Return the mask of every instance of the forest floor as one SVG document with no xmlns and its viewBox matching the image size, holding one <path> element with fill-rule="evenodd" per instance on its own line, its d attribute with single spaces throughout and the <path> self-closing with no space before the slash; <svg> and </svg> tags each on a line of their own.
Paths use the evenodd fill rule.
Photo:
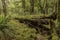
<svg viewBox="0 0 60 40">
<path fill-rule="evenodd" d="M 47 25 L 45 25 L 46 24 L 46 22 L 43 23 L 42 22 L 44 21 L 44 18 L 43 21 L 41 22 L 41 19 L 38 19 L 44 16 L 43 14 L 42 15 L 22 15 L 22 16 L 20 16 L 15 14 L 11 15 L 12 16 L 12 20 L 11 19 L 9 23 L 10 25 L 13 25 L 13 28 L 12 28 L 15 32 L 16 33 L 16 38 L 18 38 L 17 34 L 18 35 L 22 37 L 21 35 L 23 35 L 23 37 L 27 37 L 28 34 L 30 36 L 31 34 L 29 34 L 30 33 L 33 32 L 32 34 L 35 34 L 35 37 L 37 37 L 39 40 L 40 38 L 48 40 L 49 36 L 48 34 L 51 32 L 49 30 L 50 29 L 50 25 L 47 24 Z M 54 21 L 57 27 L 58 24 L 57 24 L 57 20 Z M 42 23 L 42 25 L 39 24 Z M 48 16 L 47 14 L 46 16 Z M 48 19 L 47 21 L 49 21 Z M 27 33 L 27 32 L 29 32 Z M 36 33 L 38 33 L 36 34 Z M 53 39 L 55 39 L 53 38 Z M 44 23 L 45 23 L 45 24 Z M 40 26 L 39 26 L 40 25 Z M 37 30 L 38 29 L 38 30 Z M 22 34 L 21 33 L 22 33 Z M 21 34 L 21 35 L 20 34 Z M 21 40 L 22 40 L 22 39 Z"/>
</svg>

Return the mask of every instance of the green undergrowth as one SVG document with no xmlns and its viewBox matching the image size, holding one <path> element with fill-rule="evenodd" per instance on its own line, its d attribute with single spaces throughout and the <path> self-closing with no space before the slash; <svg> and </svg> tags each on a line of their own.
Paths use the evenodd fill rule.
<svg viewBox="0 0 60 40">
<path fill-rule="evenodd" d="M 11 27 L 10 28 L 13 32 L 14 30 L 15 36 L 16 38 L 14 39 L 19 40 L 34 40 L 37 36 L 36 32 L 38 32 L 33 28 L 29 28 L 28 25 L 23 24 L 18 22 L 19 21 L 13 20 L 12 20 L 8 23 Z"/>
<path fill-rule="evenodd" d="M 17 22 L 16 24 L 12 21 L 14 23 L 14 25 L 16 25 L 17 27 L 16 27 L 15 31 L 16 30 L 16 34 L 17 34 L 16 38 L 17 38 L 17 40 L 20 40 L 21 39 L 21 40 L 34 40 L 36 36 L 37 37 L 37 36 L 40 33 L 36 34 L 37 31 L 33 28 L 29 28 L 28 25 Z M 34 18 L 40 18 L 40 17 L 44 16 L 44 15 L 22 15 L 22 16 L 19 16 L 19 15 L 14 15 L 15 17 L 12 18 L 23 18 L 23 19 L 29 19 L 30 20 Z M 53 40 L 58 40 L 58 37 L 56 33 L 56 29 L 52 30 L 55 31 L 54 33 L 52 33 L 52 38 Z M 55 23 L 55 28 L 58 28 L 58 20 L 55 20 L 54 23 Z M 50 28 L 50 25 L 45 25 L 47 28 Z M 45 40 L 48 40 L 48 36 L 45 36 L 46 37 Z M 48 16 L 48 15 L 45 15 L 45 16 Z M 33 37 L 30 37 L 32 35 Z M 27 30 L 26 32 L 25 30 Z M 21 38 L 22 36 L 23 38 Z M 21 35 L 21 34 L 23 34 Z M 35 34 L 33 35 L 33 34 Z M 18 36 L 18 35 L 20 35 Z M 17 25 L 16 24 L 17 24 Z M 21 31 L 21 32 L 20 31 Z"/>
<path fill-rule="evenodd" d="M 25 16 L 19 16 L 15 14 L 13 16 L 11 15 L 11 17 L 8 18 L 12 18 L 11 20 L 10 19 L 8 19 L 9 20 L 9 22 L 7 22 L 7 24 L 10 30 L 12 31 L 12 33 L 14 33 L 14 37 L 16 37 L 13 40 L 15 39 L 15 40 L 35 40 L 35 39 L 40 37 L 40 33 L 36 33 L 37 32 L 36 29 L 32 28 L 29 27 L 27 24 L 21 23 L 18 20 L 12 19 L 18 17 L 18 18 L 24 18 L 24 19 L 28 19 L 31 20 L 32 18 L 40 17 L 40 15 L 25 15 Z M 56 31 L 56 29 L 54 29 L 54 33 L 52 35 L 53 36 L 53 40 L 57 40 L 58 38 L 55 31 Z M 46 34 L 44 37 L 45 40 L 48 40 L 48 36 Z M 55 22 L 56 28 L 58 27 L 58 23 L 57 23 L 57 20 L 54 21 Z M 4 17 L 1 17 L 0 19 L 3 19 L 4 22 L 3 25 L 5 24 L 6 21 L 4 21 Z M 44 25 L 49 28 L 49 25 Z M 0 20 L 2 25 L 2 21 Z M 7 16 L 8 17 L 8 16 Z M 27 18 L 28 17 L 28 18 Z"/>
<path fill-rule="evenodd" d="M 15 40 L 36 40 L 36 38 L 41 39 L 39 38 L 41 34 L 39 33 L 36 34 L 37 31 L 35 30 L 37 29 L 31 28 L 26 24 L 20 23 L 16 20 L 9 20 L 11 21 L 7 24 L 10 25 L 10 29 L 15 32 L 13 32 L 15 35 Z M 47 35 L 43 36 L 43 34 L 42 37 L 44 37 L 45 40 L 47 40 L 48 36 Z"/>
</svg>

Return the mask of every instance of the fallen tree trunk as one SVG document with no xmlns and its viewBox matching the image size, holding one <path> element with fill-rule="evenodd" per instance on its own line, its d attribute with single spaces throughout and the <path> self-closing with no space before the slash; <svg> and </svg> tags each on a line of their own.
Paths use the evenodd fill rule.
<svg viewBox="0 0 60 40">
<path fill-rule="evenodd" d="M 24 19 L 20 18 L 22 19 L 18 18 L 14 18 L 17 20 L 21 23 L 28 24 L 29 27 L 34 28 L 38 31 L 39 29 L 41 33 L 42 31 L 42 34 L 46 34 L 50 35 L 50 31 L 51 29 L 43 25 L 49 25 L 50 23 L 48 19 L 41 19 L 37 20 L 37 19 L 32 20 L 28 19 Z"/>
</svg>

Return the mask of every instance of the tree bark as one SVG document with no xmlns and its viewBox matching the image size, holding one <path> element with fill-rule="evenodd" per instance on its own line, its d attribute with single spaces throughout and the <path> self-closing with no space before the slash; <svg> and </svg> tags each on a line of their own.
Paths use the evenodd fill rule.
<svg viewBox="0 0 60 40">
<path fill-rule="evenodd" d="M 58 20 L 60 24 L 60 0 L 59 0 L 58 5 Z"/>
<path fill-rule="evenodd" d="M 34 0 L 30 0 L 30 7 L 31 5 L 30 10 L 30 14 L 34 14 Z"/>
<path fill-rule="evenodd" d="M 45 14 L 48 14 L 48 5 L 47 0 L 45 0 L 46 5 L 45 3 L 46 6 L 45 7 Z"/>
<path fill-rule="evenodd" d="M 6 0 L 0 0 L 2 1 L 3 11 L 3 12 L 6 17 L 7 12 L 6 8 L 7 10 L 6 5 Z"/>
<path fill-rule="evenodd" d="M 44 14 L 45 17 L 45 11 L 44 7 L 45 3 L 45 0 L 44 0 L 43 5 L 42 7 L 41 2 L 41 0 L 37 0 L 39 1 L 38 5 L 39 7 L 38 11 L 39 11 Z"/>
<path fill-rule="evenodd" d="M 22 0 L 22 7 L 24 10 L 25 13 L 25 0 Z"/>
</svg>

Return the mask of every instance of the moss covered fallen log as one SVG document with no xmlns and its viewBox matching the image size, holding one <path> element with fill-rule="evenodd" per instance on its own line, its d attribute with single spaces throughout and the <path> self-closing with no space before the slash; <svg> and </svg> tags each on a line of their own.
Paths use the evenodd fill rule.
<svg viewBox="0 0 60 40">
<path fill-rule="evenodd" d="M 38 31 L 41 30 L 39 31 L 43 33 L 41 34 L 46 34 L 50 35 L 50 32 L 51 28 L 50 30 L 49 26 L 46 27 L 45 25 L 49 25 L 49 20 L 45 19 L 37 19 L 39 20 L 35 19 L 32 20 L 28 19 L 24 19 L 20 18 L 22 19 L 18 18 L 14 18 L 17 20 L 21 23 L 27 24 L 29 27 L 34 28 Z"/>
</svg>

